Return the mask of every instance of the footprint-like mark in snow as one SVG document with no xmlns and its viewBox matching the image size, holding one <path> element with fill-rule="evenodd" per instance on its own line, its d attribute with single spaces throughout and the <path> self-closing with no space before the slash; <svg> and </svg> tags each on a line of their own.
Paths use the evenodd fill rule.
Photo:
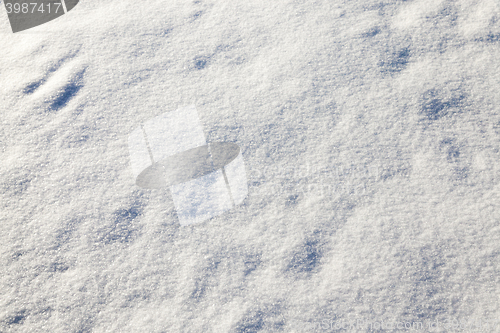
<svg viewBox="0 0 500 333">
<path fill-rule="evenodd" d="M 31 83 L 24 88 L 23 93 L 28 95 L 34 93 L 34 91 L 40 87 L 44 82 L 44 80 L 41 80 Z"/>
<path fill-rule="evenodd" d="M 458 89 L 451 92 L 451 96 L 444 96 L 445 94 L 438 89 L 430 89 L 423 94 L 422 99 L 422 104 L 420 112 L 422 116 L 422 121 L 433 122 L 457 113 L 461 112 L 466 105 L 467 95 L 464 91 Z"/>
<path fill-rule="evenodd" d="M 67 105 L 70 100 L 76 96 L 76 95 L 83 86 L 83 76 L 85 72 L 85 69 L 75 75 L 62 89 L 56 96 L 52 102 L 49 107 L 51 110 L 56 111 L 62 108 Z"/>
<path fill-rule="evenodd" d="M 277 299 L 274 303 L 266 304 L 261 304 L 257 307 L 253 309 L 249 309 L 239 320 L 234 328 L 231 332 L 237 333 L 254 332 L 275 332 L 282 331 L 285 325 L 285 320 L 283 314 L 283 307 Z"/>
<path fill-rule="evenodd" d="M 288 264 L 286 271 L 291 274 L 291 277 L 302 278 L 306 276 L 310 273 L 316 272 L 321 266 L 321 260 L 323 256 L 323 243 L 318 236 L 319 232 L 315 232 L 313 236 L 305 241 L 300 247 L 296 248 L 295 252 L 292 257 Z"/>
<path fill-rule="evenodd" d="M 383 73 L 398 73 L 406 68 L 410 60 L 411 56 L 411 52 L 409 47 L 405 47 L 395 51 L 389 56 L 387 56 L 387 59 L 381 61 L 380 65 Z"/>
<path fill-rule="evenodd" d="M 140 206 L 134 205 L 127 209 L 120 209 L 114 212 L 114 223 L 109 224 L 100 231 L 100 240 L 106 245 L 118 242 L 121 243 L 128 243 L 132 242 L 137 235 L 139 230 L 134 226 L 134 220 L 142 214 L 142 210 Z"/>
<path fill-rule="evenodd" d="M 32 95 L 35 99 L 43 100 L 42 104 L 45 104 L 48 111 L 57 111 L 65 107 L 72 99 L 76 97 L 79 92 L 84 85 L 84 75 L 87 68 L 75 59 L 77 52 L 61 59 L 49 68 L 40 79 L 27 84 L 23 90 L 24 95 Z"/>
<path fill-rule="evenodd" d="M 27 95 L 33 94 L 39 87 L 46 83 L 49 78 L 62 67 L 67 63 L 73 59 L 78 53 L 78 51 L 63 57 L 50 66 L 43 76 L 40 79 L 30 83 L 23 89 L 23 93 Z"/>
</svg>

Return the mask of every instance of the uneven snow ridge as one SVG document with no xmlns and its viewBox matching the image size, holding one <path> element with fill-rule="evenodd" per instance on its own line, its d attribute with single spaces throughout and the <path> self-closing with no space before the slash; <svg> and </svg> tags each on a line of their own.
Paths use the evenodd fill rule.
<svg viewBox="0 0 500 333">
<path fill-rule="evenodd" d="M 408 332 L 500 332 L 500 4 L 494 0 L 239 1 L 219 0 L 180 1 L 82 0 L 70 13 L 47 23 L 13 35 L 3 3 L 0 10 L 0 268 L 0 332 Z M 242 205 L 202 223 L 181 227 L 169 189 L 147 190 L 135 185 L 126 138 L 141 122 L 188 105 L 196 105 L 207 142 L 234 142 L 241 148 L 248 179 L 248 196 Z"/>
</svg>

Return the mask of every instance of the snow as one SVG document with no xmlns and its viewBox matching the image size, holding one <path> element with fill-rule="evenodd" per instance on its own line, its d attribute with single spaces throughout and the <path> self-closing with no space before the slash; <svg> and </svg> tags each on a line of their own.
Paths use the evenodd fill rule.
<svg viewBox="0 0 500 333">
<path fill-rule="evenodd" d="M 495 0 L 329 1 L 325 0 L 233 1 L 220 0 L 180 1 L 83 0 L 66 15 L 40 26 L 13 35 L 6 12 L 0 9 L 0 112 L 0 332 L 368 332 L 435 331 L 496 332 L 500 323 L 500 175 L 499 50 L 500 32 L 500 5 Z M 196 105 L 207 142 L 234 142 L 241 147 L 248 180 L 248 197 L 238 207 L 202 223 L 181 227 L 169 189 L 149 190 L 136 186 L 129 155 L 128 137 L 142 122 L 189 105 Z M 386 323 L 419 323 L 423 328 L 402 329 Z M 455 320 L 466 327 L 445 326 Z"/>
</svg>

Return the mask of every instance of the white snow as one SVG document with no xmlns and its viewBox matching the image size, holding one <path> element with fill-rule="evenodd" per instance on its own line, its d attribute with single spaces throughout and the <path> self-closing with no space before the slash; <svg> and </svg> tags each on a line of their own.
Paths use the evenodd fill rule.
<svg viewBox="0 0 500 333">
<path fill-rule="evenodd" d="M 500 332 L 500 93 L 500 5 L 496 0 L 262 1 L 216 0 L 182 1 L 82 0 L 70 13 L 43 25 L 13 35 L 3 3 L 0 10 L 0 268 L 0 332 L 400 332 L 404 331 L 465 332 Z M 248 177 L 249 195 L 240 206 L 200 224 L 181 226 L 169 190 L 145 190 L 135 185 L 128 147 L 128 136 L 145 120 L 195 104 L 208 142 L 234 142 L 241 147 Z M 422 323 L 423 327 L 403 328 L 386 323 Z"/>
</svg>

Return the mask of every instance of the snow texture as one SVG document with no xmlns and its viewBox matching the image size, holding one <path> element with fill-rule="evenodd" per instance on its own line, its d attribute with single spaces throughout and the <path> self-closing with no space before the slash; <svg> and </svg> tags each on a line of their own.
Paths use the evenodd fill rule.
<svg viewBox="0 0 500 333">
<path fill-rule="evenodd" d="M 48 23 L 13 35 L 2 3 L 0 11 L 1 60 L 0 67 L 0 332 L 406 332 L 500 332 L 500 79 L 500 3 L 495 0 L 287 0 L 265 1 L 217 0 L 181 1 L 82 0 L 70 13 Z M 147 190 L 136 187 L 128 149 L 128 136 L 145 121 L 189 105 L 196 105 L 207 142 L 233 142 L 241 147 L 248 181 L 248 196 L 239 206 L 202 223 L 181 227 L 169 189 Z M 420 324 L 410 329 L 386 323 Z"/>
</svg>

